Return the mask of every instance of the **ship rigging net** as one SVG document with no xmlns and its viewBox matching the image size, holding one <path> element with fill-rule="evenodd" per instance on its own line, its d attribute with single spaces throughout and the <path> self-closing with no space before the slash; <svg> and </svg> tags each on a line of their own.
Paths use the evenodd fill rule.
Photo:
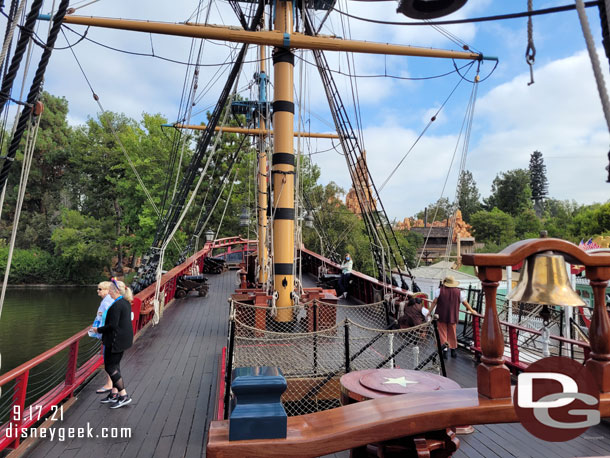
<svg viewBox="0 0 610 458">
<path fill-rule="evenodd" d="M 233 350 L 229 360 L 232 368 L 268 366 L 280 368 L 289 386 L 282 399 L 288 415 L 297 415 L 329 409 L 339 406 L 340 393 L 338 381 L 343 374 L 350 371 L 379 368 L 399 368 L 425 371 L 440 374 L 441 366 L 435 331 L 435 322 L 428 322 L 408 329 L 388 330 L 386 308 L 383 302 L 361 305 L 338 305 L 315 300 L 292 308 L 296 320 L 291 323 L 282 323 L 275 321 L 272 308 L 232 301 L 229 351 Z"/>
</svg>

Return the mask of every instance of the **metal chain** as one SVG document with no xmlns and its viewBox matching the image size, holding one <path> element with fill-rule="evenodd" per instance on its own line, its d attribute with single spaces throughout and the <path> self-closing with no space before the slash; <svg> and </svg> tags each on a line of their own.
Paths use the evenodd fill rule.
<svg viewBox="0 0 610 458">
<path fill-rule="evenodd" d="M 528 36 L 528 44 L 526 50 L 525 56 L 526 62 L 530 68 L 530 81 L 527 86 L 534 84 L 533 67 L 535 61 L 536 49 L 534 45 L 533 38 L 533 25 L 532 18 L 531 14 L 528 18 L 527 30 Z M 528 0 L 528 12 L 531 13 L 533 9 L 533 0 Z"/>
</svg>

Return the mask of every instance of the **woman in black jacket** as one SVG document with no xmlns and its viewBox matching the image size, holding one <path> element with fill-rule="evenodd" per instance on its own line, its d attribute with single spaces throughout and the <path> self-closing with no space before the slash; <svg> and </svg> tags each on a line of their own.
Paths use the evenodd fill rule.
<svg viewBox="0 0 610 458">
<path fill-rule="evenodd" d="M 120 362 L 125 350 L 131 347 L 133 342 L 133 333 L 131 317 L 131 308 L 132 292 L 125 284 L 112 278 L 108 293 L 114 301 L 108 309 L 105 324 L 98 328 L 93 328 L 93 331 L 102 334 L 102 341 L 104 345 L 104 357 L 105 369 L 112 381 L 113 387 L 112 392 L 100 402 L 112 404 L 110 408 L 119 408 L 133 401 L 127 394 L 120 371 Z"/>
</svg>

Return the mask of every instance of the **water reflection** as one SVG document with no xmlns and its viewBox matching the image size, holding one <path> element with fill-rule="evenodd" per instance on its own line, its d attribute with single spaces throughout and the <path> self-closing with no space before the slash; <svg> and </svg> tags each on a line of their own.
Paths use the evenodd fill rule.
<svg viewBox="0 0 610 458">
<path fill-rule="evenodd" d="M 97 295 L 95 287 L 51 287 L 39 288 L 33 287 L 8 289 L 0 321 L 0 350 L 2 361 L 0 374 L 5 373 L 34 357 L 44 352 L 78 332 L 93 322 L 100 299 Z"/>
</svg>

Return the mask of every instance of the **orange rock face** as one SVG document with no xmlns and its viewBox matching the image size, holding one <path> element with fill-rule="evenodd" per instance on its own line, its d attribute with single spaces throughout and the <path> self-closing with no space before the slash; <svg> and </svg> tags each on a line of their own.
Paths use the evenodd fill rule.
<svg viewBox="0 0 610 458">
<path fill-rule="evenodd" d="M 363 152 L 362 156 L 358 158 L 356 166 L 356 182 L 346 196 L 345 206 L 354 213 L 360 215 L 362 211 L 359 201 L 358 196 L 360 196 L 360 200 L 363 200 L 364 204 L 365 210 L 370 211 L 376 210 L 376 200 L 373 198 L 371 186 L 368 177 L 368 170 L 366 160 L 366 152 Z"/>
<path fill-rule="evenodd" d="M 464 221 L 460 210 L 457 210 L 455 216 L 455 221 L 453 233 L 453 242 L 457 241 L 458 236 L 463 239 L 464 238 L 472 237 L 471 231 L 472 227 Z M 402 221 L 397 223 L 394 227 L 398 230 L 409 230 L 415 227 L 424 227 L 424 222 L 422 219 L 406 218 Z M 451 218 L 440 221 L 435 221 L 428 224 L 428 227 L 449 227 L 452 223 Z"/>
</svg>

